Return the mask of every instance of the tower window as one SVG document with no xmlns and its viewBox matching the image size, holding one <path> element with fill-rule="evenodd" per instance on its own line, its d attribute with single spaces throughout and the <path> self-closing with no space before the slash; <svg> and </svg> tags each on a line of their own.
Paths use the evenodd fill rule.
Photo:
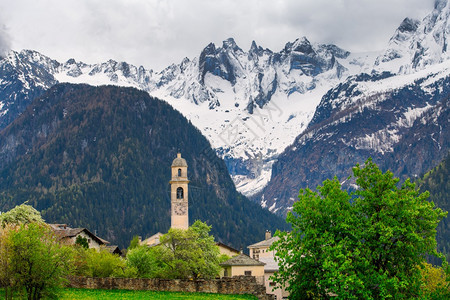
<svg viewBox="0 0 450 300">
<path fill-rule="evenodd" d="M 178 177 L 181 177 L 182 172 L 181 168 L 179 169 L 178 170 Z"/>
<path fill-rule="evenodd" d="M 183 199 L 184 197 L 183 192 L 183 188 L 179 187 L 177 189 L 177 199 Z"/>
</svg>

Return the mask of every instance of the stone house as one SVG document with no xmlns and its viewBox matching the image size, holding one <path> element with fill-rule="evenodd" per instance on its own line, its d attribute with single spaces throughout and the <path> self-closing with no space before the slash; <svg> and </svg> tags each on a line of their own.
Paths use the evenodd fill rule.
<svg viewBox="0 0 450 300">
<path fill-rule="evenodd" d="M 242 253 L 220 264 L 223 268 L 223 272 L 222 277 L 245 276 L 254 276 L 257 282 L 264 285 L 264 267 L 265 263 L 261 262 L 250 257 Z"/>
<path fill-rule="evenodd" d="M 89 248 L 93 248 L 99 251 L 101 246 L 108 246 L 109 242 L 100 238 L 85 228 L 73 228 L 69 227 L 65 224 L 49 224 L 50 226 L 63 243 L 70 245 L 74 245 L 78 236 L 80 236 L 87 239 L 88 244 Z"/>
</svg>

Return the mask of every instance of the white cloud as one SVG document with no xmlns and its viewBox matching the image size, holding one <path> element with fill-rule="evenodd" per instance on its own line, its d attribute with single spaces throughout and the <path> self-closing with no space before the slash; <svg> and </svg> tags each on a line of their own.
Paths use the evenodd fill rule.
<svg viewBox="0 0 450 300">
<path fill-rule="evenodd" d="M 25 48 L 37 50 L 58 60 L 65 60 L 71 57 L 91 63 L 109 59 L 122 60 L 158 70 L 172 63 L 179 63 L 183 57 L 195 58 L 210 41 L 220 45 L 223 40 L 233 36 L 242 49 L 248 49 L 253 39 L 260 45 L 278 51 L 283 48 L 285 43 L 305 35 L 313 42 L 334 43 L 343 48 L 352 51 L 364 51 L 382 48 L 400 23 L 405 17 L 422 18 L 433 9 L 433 0 L 251 0 L 111 0 L 107 1 L 95 0 L 7 0 L 0 3 L 0 10 L 2 14 L 0 21 L 7 25 L 13 49 L 18 50 Z"/>
</svg>

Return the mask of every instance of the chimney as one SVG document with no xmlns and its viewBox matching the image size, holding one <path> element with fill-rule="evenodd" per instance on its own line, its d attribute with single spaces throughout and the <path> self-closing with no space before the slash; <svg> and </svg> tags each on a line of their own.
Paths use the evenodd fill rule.
<svg viewBox="0 0 450 300">
<path fill-rule="evenodd" d="M 265 240 L 267 240 L 271 238 L 272 236 L 271 235 L 271 231 L 267 230 L 266 229 L 265 236 Z"/>
</svg>

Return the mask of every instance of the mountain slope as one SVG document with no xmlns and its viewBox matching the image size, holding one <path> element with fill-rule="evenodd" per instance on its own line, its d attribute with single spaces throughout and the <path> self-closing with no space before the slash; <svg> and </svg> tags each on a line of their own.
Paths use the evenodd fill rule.
<svg viewBox="0 0 450 300">
<path fill-rule="evenodd" d="M 285 222 L 249 201 L 236 191 L 223 161 L 216 156 L 209 143 L 187 120 L 165 103 L 151 97 L 147 93 L 134 89 L 109 86 L 93 87 L 84 85 L 63 84 L 55 86 L 27 107 L 25 112 L 0 133 L 0 210 L 5 210 L 25 201 L 43 211 L 44 218 L 48 221 L 87 227 L 114 243 L 125 247 L 134 234 L 145 236 L 161 231 L 167 231 L 170 223 L 170 200 L 169 195 L 170 165 L 179 148 L 189 164 L 190 194 L 190 222 L 200 219 L 213 226 L 212 232 L 218 239 L 238 247 L 257 241 L 266 229 L 285 228 Z"/>
<path fill-rule="evenodd" d="M 296 199 L 299 189 L 307 187 L 314 188 L 324 180 L 336 176 L 343 181 L 351 174 L 351 167 L 358 163 L 363 163 L 369 156 L 384 170 L 389 169 L 402 178 L 417 176 L 426 172 L 439 163 L 450 149 L 449 107 L 450 85 L 450 63 L 445 67 L 437 65 L 435 73 L 428 70 L 413 76 L 395 77 L 391 74 L 354 76 L 330 91 L 323 97 L 307 130 L 297 138 L 295 142 L 282 153 L 273 167 L 271 180 L 258 199 L 263 206 L 283 215 Z"/>
<path fill-rule="evenodd" d="M 324 180 L 335 176 L 344 181 L 351 172 L 351 167 L 358 163 L 362 163 L 370 156 L 384 170 L 391 169 L 396 176 L 414 178 L 436 166 L 448 152 L 450 135 L 449 124 L 450 63 L 446 40 L 450 26 L 448 22 L 450 8 L 447 1 L 437 0 L 433 11 L 421 21 L 405 19 L 392 37 L 387 50 L 376 58 L 373 71 L 351 76 L 324 94 L 306 130 L 278 157 L 278 161 L 273 166 L 271 180 L 262 192 L 253 198 L 276 213 L 285 214 L 296 199 L 298 190 L 307 186 L 314 188 Z"/>
<path fill-rule="evenodd" d="M 190 120 L 209 140 L 220 156 L 224 158 L 239 190 L 251 194 L 262 188 L 270 176 L 271 166 L 280 152 L 293 141 L 295 137 L 305 129 L 323 93 L 348 75 L 359 72 L 365 65 L 363 59 L 333 45 L 312 44 L 305 37 L 288 43 L 279 53 L 264 49 L 254 42 L 248 52 L 238 47 L 233 39 L 224 40 L 222 48 L 210 43 L 195 59 L 185 59 L 179 64 L 174 64 L 159 72 L 111 60 L 104 63 L 90 65 L 71 59 L 63 63 L 57 62 L 35 51 L 10 52 L 7 57 L 0 61 L 0 91 L 4 91 L 0 96 L 0 128 L 4 127 L 18 116 L 32 99 L 57 82 L 86 83 L 94 85 L 108 84 L 137 87 L 168 102 Z"/>
</svg>

